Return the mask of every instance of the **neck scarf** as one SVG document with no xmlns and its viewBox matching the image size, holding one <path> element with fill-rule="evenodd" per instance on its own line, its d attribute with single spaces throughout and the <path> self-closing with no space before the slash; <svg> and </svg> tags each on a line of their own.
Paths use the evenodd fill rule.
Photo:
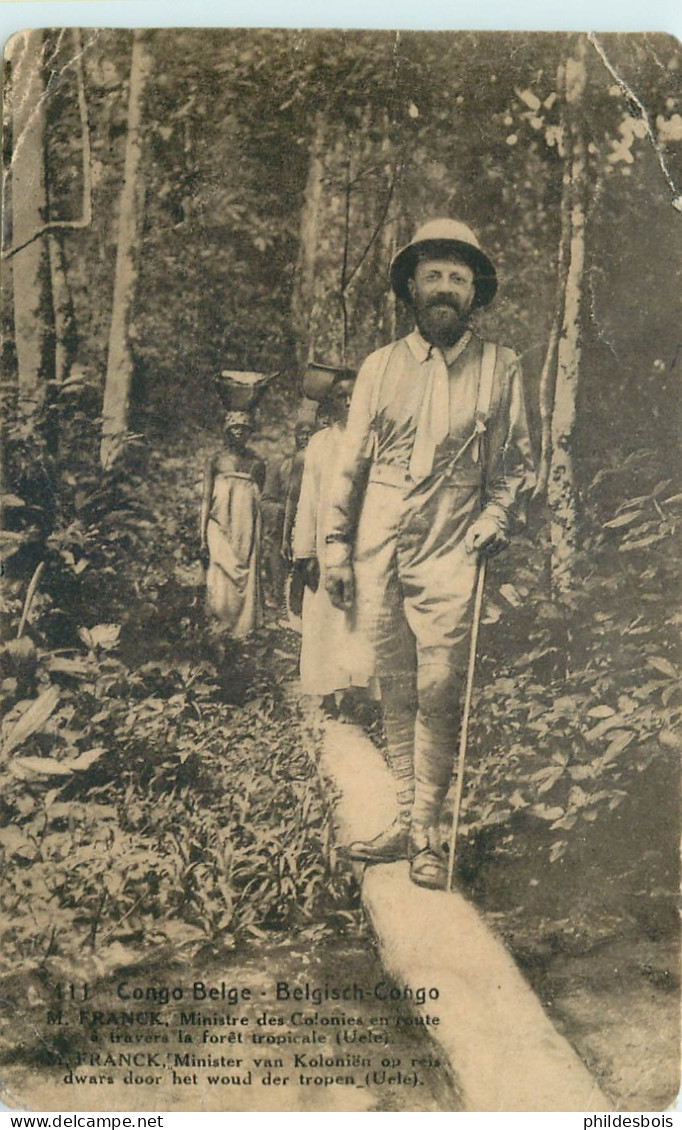
<svg viewBox="0 0 682 1130">
<path fill-rule="evenodd" d="M 444 352 L 432 345 L 423 364 L 425 380 L 424 394 L 417 420 L 416 432 L 410 462 L 410 474 L 414 482 L 420 483 L 432 473 L 435 451 L 449 433 L 450 417 L 448 365 L 452 365 L 465 349 L 471 339 L 471 331 L 466 331 L 456 344 Z"/>
</svg>

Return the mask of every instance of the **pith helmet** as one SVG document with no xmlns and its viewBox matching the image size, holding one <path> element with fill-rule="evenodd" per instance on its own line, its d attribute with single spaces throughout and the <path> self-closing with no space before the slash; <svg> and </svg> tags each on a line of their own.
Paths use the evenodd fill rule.
<svg viewBox="0 0 682 1130">
<path fill-rule="evenodd" d="M 483 307 L 491 302 L 497 290 L 497 277 L 493 263 L 481 248 L 477 237 L 469 227 L 460 221 L 448 218 L 438 218 L 427 222 L 419 228 L 411 242 L 397 252 L 390 266 L 390 279 L 393 290 L 398 297 L 409 304 L 411 300 L 407 281 L 413 276 L 419 250 L 432 251 L 437 255 L 454 252 L 473 269 L 476 295 L 475 307 Z"/>
</svg>

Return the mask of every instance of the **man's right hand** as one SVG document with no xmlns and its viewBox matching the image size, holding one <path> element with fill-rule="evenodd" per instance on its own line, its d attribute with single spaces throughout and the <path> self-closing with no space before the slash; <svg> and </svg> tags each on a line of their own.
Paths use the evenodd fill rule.
<svg viewBox="0 0 682 1130">
<path fill-rule="evenodd" d="M 354 572 L 351 564 L 331 566 L 327 570 L 325 587 L 333 606 L 344 611 L 348 611 L 353 607 L 355 596 Z"/>
</svg>

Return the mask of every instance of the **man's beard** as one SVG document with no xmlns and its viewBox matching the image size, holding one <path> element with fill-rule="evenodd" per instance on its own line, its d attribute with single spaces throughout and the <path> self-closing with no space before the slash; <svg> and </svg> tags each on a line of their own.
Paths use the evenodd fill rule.
<svg viewBox="0 0 682 1130">
<path fill-rule="evenodd" d="M 450 297 L 438 296 L 427 301 L 416 299 L 414 305 L 415 316 L 420 333 L 425 340 L 439 348 L 448 348 L 454 345 L 466 330 L 469 320 L 469 310 L 463 311 L 457 300 Z"/>
</svg>

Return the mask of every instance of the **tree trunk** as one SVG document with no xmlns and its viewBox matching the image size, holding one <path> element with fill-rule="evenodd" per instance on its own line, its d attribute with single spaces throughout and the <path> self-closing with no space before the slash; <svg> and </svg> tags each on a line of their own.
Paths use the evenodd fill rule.
<svg viewBox="0 0 682 1130">
<path fill-rule="evenodd" d="M 392 247 L 390 231 L 395 227 L 395 206 L 396 160 L 389 132 L 390 122 L 383 109 L 373 120 L 369 105 L 354 124 L 317 115 L 302 217 L 297 292 L 293 307 L 297 330 L 302 341 L 301 360 L 315 359 L 325 364 L 357 366 L 369 352 L 386 341 L 386 324 L 395 317 L 393 305 L 387 309 L 388 269 Z"/>
<path fill-rule="evenodd" d="M 582 103 L 586 79 L 585 62 L 586 40 L 581 36 L 574 57 L 568 59 L 566 65 L 565 129 L 565 162 L 562 227 L 567 229 L 567 266 L 562 329 L 558 344 L 557 373 L 551 424 L 551 455 L 548 484 L 548 502 L 550 511 L 551 561 L 552 587 L 558 595 L 567 595 L 572 585 L 577 544 L 577 497 L 573 453 L 582 341 L 582 315 L 585 250 L 585 207 L 588 177 L 585 142 L 581 118 Z"/>
<path fill-rule="evenodd" d="M 77 340 L 74 304 L 68 277 L 66 258 L 64 250 L 63 237 L 58 234 L 52 234 L 48 237 L 55 332 L 55 378 L 60 383 L 68 378 L 77 353 Z"/>
<path fill-rule="evenodd" d="M 144 196 L 144 185 L 140 170 L 142 151 L 141 124 L 141 107 L 145 86 L 151 67 L 151 60 L 145 51 L 142 30 L 133 31 L 124 173 L 119 210 L 117 251 L 103 408 L 102 441 L 100 451 L 101 464 L 105 470 L 110 469 L 125 445 L 128 422 L 130 393 L 133 371 L 133 357 L 130 340 L 130 325 L 139 268 Z"/>
<path fill-rule="evenodd" d="M 303 368 L 308 360 L 312 359 L 314 344 L 310 336 L 310 326 L 315 297 L 315 271 L 319 230 L 320 212 L 323 190 L 324 165 L 322 155 L 327 130 L 324 116 L 321 112 L 316 115 L 310 151 L 307 180 L 300 220 L 299 250 L 296 286 L 292 306 L 292 318 L 298 341 L 298 367 Z"/>
<path fill-rule="evenodd" d="M 19 395 L 29 411 L 35 411 L 43 402 L 46 384 L 54 374 L 54 328 L 47 238 L 31 239 L 47 220 L 47 203 L 45 165 L 45 93 L 43 71 L 43 32 L 28 31 L 15 35 L 6 50 L 12 67 L 12 122 L 13 152 L 11 170 L 11 243 L 16 246 L 31 240 L 12 257 L 14 324 L 19 388 Z"/>
<path fill-rule="evenodd" d="M 541 429 L 541 446 L 536 487 L 533 495 L 534 499 L 544 498 L 547 493 L 552 454 L 552 420 L 555 398 L 557 374 L 557 350 L 563 322 L 565 297 L 567 280 L 566 271 L 571 214 L 570 181 L 566 164 L 564 164 L 561 202 L 560 207 L 560 231 L 557 253 L 555 309 L 539 382 L 539 410 Z M 561 100 L 566 98 L 566 69 L 563 60 L 557 69 L 557 91 Z"/>
<path fill-rule="evenodd" d="M 397 335 L 397 321 L 396 300 L 388 281 L 388 275 L 386 271 L 386 282 L 381 321 L 386 341 L 393 341 Z M 396 234 L 397 223 L 387 222 L 383 227 L 379 244 L 379 261 L 384 270 L 392 261 L 397 251 Z"/>
</svg>

